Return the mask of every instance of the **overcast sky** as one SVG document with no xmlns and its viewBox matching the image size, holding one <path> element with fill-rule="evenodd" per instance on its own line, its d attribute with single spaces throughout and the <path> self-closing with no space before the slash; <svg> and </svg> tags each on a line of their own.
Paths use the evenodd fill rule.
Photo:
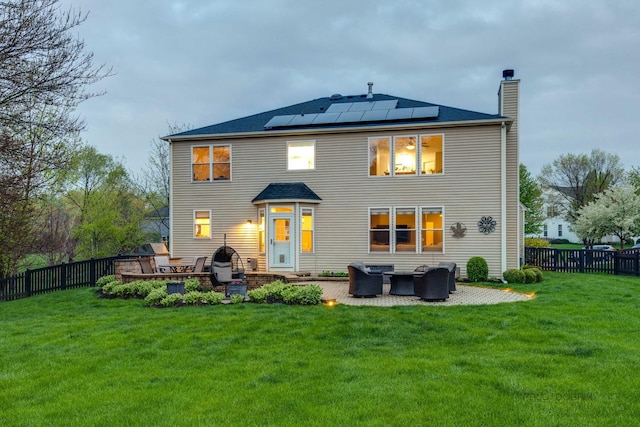
<svg viewBox="0 0 640 427">
<path fill-rule="evenodd" d="M 374 81 L 374 92 L 488 113 L 497 113 L 497 93 L 503 69 L 512 68 L 520 82 L 520 159 L 535 176 L 542 166 L 567 153 L 588 153 L 595 147 L 620 156 L 625 167 L 640 166 L 639 132 L 640 76 L 640 0 L 532 0 L 528 1 L 484 0 L 158 0 L 60 0 L 63 7 L 73 6 L 90 13 L 86 22 L 76 30 L 99 64 L 112 65 L 115 75 L 91 87 L 94 91 L 107 90 L 105 95 L 85 101 L 77 112 L 88 122 L 83 138 L 101 152 L 115 156 L 134 172 L 147 163 L 152 140 L 167 134 L 169 125 L 188 125 L 192 129 L 338 93 L 349 95 L 367 93 L 367 81 Z"/>
</svg>

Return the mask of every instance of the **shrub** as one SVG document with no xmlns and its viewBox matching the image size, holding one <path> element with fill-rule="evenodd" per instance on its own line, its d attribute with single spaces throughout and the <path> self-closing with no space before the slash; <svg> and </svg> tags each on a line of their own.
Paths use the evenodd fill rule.
<svg viewBox="0 0 640 427">
<path fill-rule="evenodd" d="M 183 296 L 179 293 L 174 293 L 168 295 L 160 301 L 160 305 L 163 307 L 172 307 L 177 305 L 181 303 L 182 301 Z"/>
<path fill-rule="evenodd" d="M 201 290 L 200 289 L 200 281 L 197 279 L 188 279 L 184 281 L 185 289 L 185 294 L 188 292 Z"/>
<path fill-rule="evenodd" d="M 309 305 L 318 305 L 321 301 L 322 289 L 319 285 L 311 284 L 313 285 L 299 286 L 293 286 L 283 291 L 283 300 L 286 304 Z"/>
<path fill-rule="evenodd" d="M 206 303 L 210 305 L 216 305 L 221 304 L 224 298 L 224 294 L 219 292 L 210 291 L 202 294 L 203 300 Z"/>
<path fill-rule="evenodd" d="M 145 299 L 145 303 L 149 306 L 155 306 L 159 305 L 162 300 L 167 296 L 167 293 L 166 288 L 155 288 L 149 293 Z"/>
<path fill-rule="evenodd" d="M 101 288 L 109 283 L 116 281 L 115 275 L 106 275 L 108 276 L 103 276 L 99 278 L 96 282 L 96 287 L 97 285 L 100 289 Z"/>
<path fill-rule="evenodd" d="M 108 295 L 113 295 L 114 293 L 114 288 L 122 285 L 122 283 L 116 280 L 114 280 L 103 285 L 101 291 L 102 289 L 103 294 Z"/>
<path fill-rule="evenodd" d="M 476 256 L 469 259 L 466 266 L 468 279 L 472 282 L 486 281 L 488 277 L 488 265 L 485 259 L 478 256 Z"/>
<path fill-rule="evenodd" d="M 230 296 L 230 300 L 232 304 L 236 304 L 241 303 L 244 301 L 244 296 L 240 294 L 234 294 Z"/>
<path fill-rule="evenodd" d="M 527 269 L 523 270 L 520 270 L 524 273 L 525 277 L 525 283 L 529 284 L 538 282 L 537 281 L 537 277 L 535 271 L 532 269 Z"/>
<path fill-rule="evenodd" d="M 525 238 L 524 244 L 527 247 L 541 248 L 550 247 L 550 243 L 546 240 L 539 238 Z"/>
<path fill-rule="evenodd" d="M 524 283 L 526 282 L 526 278 L 525 271 L 517 269 L 508 269 L 510 270 L 506 270 L 503 274 L 503 278 L 509 283 Z"/>
<path fill-rule="evenodd" d="M 193 305 L 206 304 L 203 293 L 198 291 L 191 291 L 189 292 L 185 292 L 183 299 L 184 303 L 187 305 Z"/>
<path fill-rule="evenodd" d="M 267 302 L 267 298 L 269 294 L 268 290 L 263 286 L 262 287 L 248 291 L 247 294 L 250 300 L 250 301 L 258 303 L 265 303 Z"/>
</svg>

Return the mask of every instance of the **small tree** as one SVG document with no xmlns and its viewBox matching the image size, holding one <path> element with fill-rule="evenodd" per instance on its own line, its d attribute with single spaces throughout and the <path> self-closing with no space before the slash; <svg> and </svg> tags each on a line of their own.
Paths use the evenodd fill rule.
<svg viewBox="0 0 640 427">
<path fill-rule="evenodd" d="M 611 234 L 615 235 L 619 238 L 623 249 L 625 240 L 640 234 L 640 197 L 631 185 L 619 185 L 608 190 L 597 196 L 597 200 L 580 209 L 578 218 L 574 224 L 574 228 L 577 235 L 584 239 L 599 239 L 603 236 Z"/>
<path fill-rule="evenodd" d="M 520 182 L 520 201 L 527 209 L 525 212 L 525 234 L 537 234 L 539 233 L 544 221 L 542 192 L 538 183 L 529 172 L 524 164 L 520 164 L 519 170 Z"/>
</svg>

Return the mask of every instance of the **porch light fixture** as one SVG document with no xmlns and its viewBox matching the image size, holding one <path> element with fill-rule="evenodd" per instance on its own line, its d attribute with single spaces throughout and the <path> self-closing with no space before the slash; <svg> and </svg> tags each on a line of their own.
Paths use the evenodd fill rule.
<svg viewBox="0 0 640 427">
<path fill-rule="evenodd" d="M 247 222 L 248 225 L 251 225 L 252 224 L 252 220 L 250 219 L 248 219 Z"/>
</svg>

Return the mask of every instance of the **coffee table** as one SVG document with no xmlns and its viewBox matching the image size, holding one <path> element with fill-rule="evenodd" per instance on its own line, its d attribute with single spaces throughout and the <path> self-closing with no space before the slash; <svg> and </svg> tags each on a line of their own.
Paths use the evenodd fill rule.
<svg viewBox="0 0 640 427">
<path fill-rule="evenodd" d="M 389 271 L 382 274 L 389 276 L 390 280 L 390 289 L 389 294 L 392 295 L 411 296 L 415 295 L 414 288 L 414 284 L 413 279 L 414 275 L 423 275 L 425 272 L 417 271 Z"/>
</svg>

